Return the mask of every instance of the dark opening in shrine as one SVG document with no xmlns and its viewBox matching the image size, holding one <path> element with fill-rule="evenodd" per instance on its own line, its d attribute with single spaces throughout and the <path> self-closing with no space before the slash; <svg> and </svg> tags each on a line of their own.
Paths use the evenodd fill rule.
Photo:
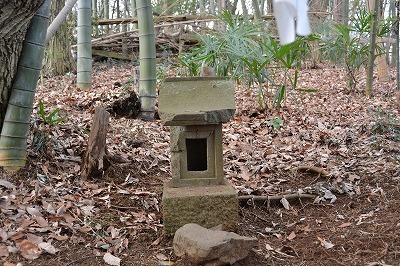
<svg viewBox="0 0 400 266">
<path fill-rule="evenodd" d="M 205 138 L 200 138 L 198 139 L 186 139 L 187 164 L 187 170 L 190 171 L 206 171 L 207 169 L 207 139 Z"/>
</svg>

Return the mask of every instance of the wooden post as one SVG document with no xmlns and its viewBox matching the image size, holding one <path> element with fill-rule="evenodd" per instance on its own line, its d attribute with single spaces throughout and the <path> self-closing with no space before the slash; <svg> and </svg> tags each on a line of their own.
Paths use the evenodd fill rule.
<svg viewBox="0 0 400 266">
<path fill-rule="evenodd" d="M 102 107 L 96 107 L 93 122 L 90 133 L 88 142 L 88 146 L 83 159 L 81 170 L 81 177 L 83 178 L 96 177 L 101 176 L 104 170 L 104 158 L 106 151 L 106 136 L 109 124 L 109 120 L 110 114 Z"/>
</svg>

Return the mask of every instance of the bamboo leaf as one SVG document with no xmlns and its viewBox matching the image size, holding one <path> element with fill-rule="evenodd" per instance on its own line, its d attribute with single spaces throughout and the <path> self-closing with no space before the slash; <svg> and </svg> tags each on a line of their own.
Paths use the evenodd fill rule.
<svg viewBox="0 0 400 266">
<path fill-rule="evenodd" d="M 286 86 L 282 85 L 276 92 L 274 96 L 273 103 L 273 108 L 277 108 L 279 110 L 281 108 L 281 104 L 284 98 L 286 90 Z"/>
</svg>

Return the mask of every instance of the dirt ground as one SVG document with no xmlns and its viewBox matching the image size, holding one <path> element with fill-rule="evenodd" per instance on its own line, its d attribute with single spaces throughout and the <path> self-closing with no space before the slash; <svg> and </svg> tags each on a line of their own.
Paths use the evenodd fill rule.
<svg viewBox="0 0 400 266">
<path fill-rule="evenodd" d="M 258 238 L 259 244 L 247 258 L 234 264 L 238 266 L 278 265 L 400 265 L 400 166 L 400 125 L 395 94 L 396 81 L 384 82 L 375 81 L 375 95 L 369 99 L 363 95 L 365 79 L 360 73 L 358 90 L 348 91 L 343 70 L 324 65 L 317 69 L 302 68 L 299 75 L 299 88 L 318 90 L 313 93 L 290 91 L 281 112 L 261 110 L 257 102 L 257 91 L 240 86 L 236 88 L 237 110 L 233 120 L 223 126 L 224 142 L 224 169 L 226 176 L 240 195 L 278 195 L 312 193 L 315 199 L 296 199 L 289 204 L 240 201 L 238 234 Z M 5 265 L 14 265 L 19 262 L 26 265 L 61 266 L 106 265 L 102 256 L 108 252 L 121 259 L 121 265 L 191 265 L 190 261 L 175 256 L 172 247 L 172 238 L 163 234 L 162 207 L 162 183 L 170 178 L 169 157 L 169 128 L 158 119 L 149 122 L 121 117 L 112 117 L 107 138 L 107 147 L 111 160 L 103 175 L 89 180 L 81 180 L 80 175 L 81 158 L 85 149 L 95 107 L 99 105 L 108 106 L 132 89 L 131 79 L 132 65 L 116 63 L 95 63 L 92 91 L 76 91 L 74 82 L 76 78 L 73 74 L 44 80 L 38 89 L 37 99 L 43 101 L 47 114 L 59 107 L 59 116 L 68 115 L 67 119 L 60 124 L 52 125 L 45 124 L 35 108 L 30 136 L 27 167 L 16 173 L 1 172 L 1 179 L 12 183 L 0 183 L 0 229 L 0 256 Z M 38 249 L 35 257 L 35 248 L 24 249 L 22 243 L 47 243 L 55 250 Z M 273 128 L 278 116 L 282 120 L 281 129 Z M 294 168 L 304 166 L 318 171 L 301 171 Z M 329 175 L 323 175 L 322 168 Z"/>
</svg>

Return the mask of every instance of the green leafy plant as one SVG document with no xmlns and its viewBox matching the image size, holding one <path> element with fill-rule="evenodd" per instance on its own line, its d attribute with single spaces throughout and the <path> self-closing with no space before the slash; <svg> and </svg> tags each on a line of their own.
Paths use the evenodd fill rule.
<svg viewBox="0 0 400 266">
<path fill-rule="evenodd" d="M 44 105 L 42 101 L 40 99 L 39 102 L 39 107 L 38 112 L 44 123 L 53 126 L 59 124 L 67 118 L 67 116 L 59 117 L 58 114 L 60 110 L 57 108 L 47 115 L 45 111 Z"/>
<path fill-rule="evenodd" d="M 309 50 L 309 46 L 304 44 L 308 41 L 306 38 L 298 38 L 292 43 L 286 45 L 282 45 L 278 44 L 274 38 L 270 37 L 264 45 L 266 50 L 268 50 L 274 60 L 271 63 L 270 68 L 283 71 L 283 79 L 278 79 L 274 78 L 270 79 L 270 84 L 274 89 L 275 92 L 272 101 L 272 108 L 281 109 L 282 103 L 286 97 L 286 92 L 288 88 L 295 89 L 297 88 L 298 76 L 298 70 L 296 66 L 300 64 L 304 57 L 304 54 Z M 294 69 L 293 73 L 289 72 Z M 310 39 L 314 37 L 310 37 Z"/>
<path fill-rule="evenodd" d="M 225 30 L 198 34 L 200 45 L 188 53 L 182 55 L 179 59 L 180 64 L 187 69 L 190 76 L 198 76 L 203 65 L 215 68 L 217 76 L 229 76 L 234 79 L 239 83 L 246 84 L 250 87 L 258 86 L 258 102 L 262 108 L 281 108 L 282 102 L 285 98 L 287 89 L 291 88 L 296 89 L 298 74 L 296 68 L 294 73 L 289 70 L 295 68 L 303 59 L 310 46 L 306 43 L 310 40 L 306 38 L 301 38 L 292 44 L 281 46 L 266 32 L 262 30 L 262 24 L 257 24 L 243 16 L 233 16 L 230 12 L 226 11 L 219 16 L 224 25 Z M 274 73 L 284 70 L 284 76 L 283 80 Z"/>
<path fill-rule="evenodd" d="M 328 59 L 336 64 L 344 64 L 348 78 L 348 87 L 353 90 L 357 84 L 357 73 L 363 64 L 365 64 L 368 58 L 369 52 L 369 44 L 363 40 L 368 40 L 371 25 L 372 15 L 364 9 L 360 9 L 350 21 L 349 26 L 338 24 L 334 24 L 329 27 L 325 28 L 326 32 L 321 34 L 320 39 L 322 45 L 322 51 Z M 389 32 L 391 23 L 388 19 L 378 25 L 377 37 L 382 37 Z M 383 51 L 378 47 L 377 55 L 381 54 Z"/>
<path fill-rule="evenodd" d="M 38 113 L 43 123 L 34 123 L 32 138 L 30 145 L 35 152 L 43 152 L 47 150 L 52 150 L 50 149 L 45 149 L 45 147 L 54 142 L 51 142 L 52 138 L 50 132 L 52 131 L 52 127 L 57 126 L 67 118 L 67 116 L 59 117 L 59 108 L 55 109 L 48 114 L 46 113 L 44 103 L 39 99 Z"/>
<path fill-rule="evenodd" d="M 234 17 L 229 11 L 223 11 L 220 16 L 226 30 L 209 32 L 197 33 L 197 37 L 199 41 L 200 45 L 196 48 L 187 53 L 180 56 L 179 61 L 182 65 L 188 69 L 190 77 L 199 75 L 202 66 L 206 66 L 213 67 L 219 76 L 227 76 L 228 74 L 237 81 L 245 76 L 243 75 L 246 65 L 242 60 L 243 57 L 252 58 L 256 54 L 262 54 L 262 49 L 259 37 L 266 34 L 259 30 L 259 25 L 254 23 L 250 23 L 242 16 L 238 16 Z"/>
<path fill-rule="evenodd" d="M 267 124 L 270 126 L 271 126 L 276 130 L 281 130 L 279 129 L 283 126 L 284 122 L 281 118 L 274 116 L 272 118 L 271 116 Z"/>
</svg>

